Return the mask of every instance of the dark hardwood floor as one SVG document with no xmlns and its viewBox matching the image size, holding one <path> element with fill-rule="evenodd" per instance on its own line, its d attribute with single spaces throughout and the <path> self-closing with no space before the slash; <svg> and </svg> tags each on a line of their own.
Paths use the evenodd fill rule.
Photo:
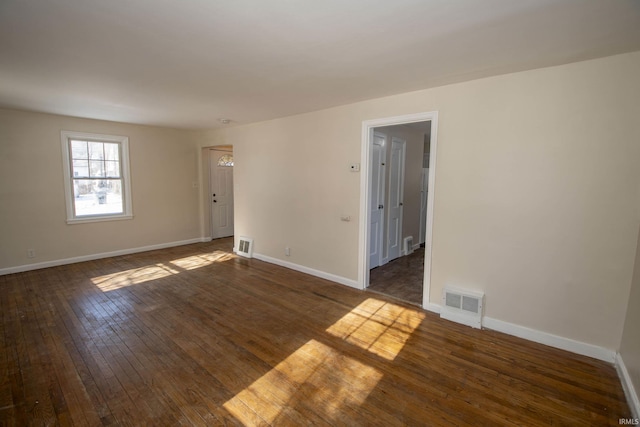
<svg viewBox="0 0 640 427">
<path fill-rule="evenodd" d="M 418 305 L 422 305 L 424 268 L 424 248 L 419 248 L 410 254 L 393 260 L 384 265 L 375 268 L 370 271 L 370 278 L 368 290 L 388 295 L 398 299 Z"/>
<path fill-rule="evenodd" d="M 618 419 L 631 416 L 613 365 L 493 332 L 476 330 L 440 319 L 437 315 L 374 293 L 359 291 L 287 269 L 230 255 L 231 239 L 223 240 L 33 271 L 0 277 L 0 426 L 49 425 L 227 425 L 427 425 L 431 426 L 560 425 L 618 425 Z"/>
</svg>

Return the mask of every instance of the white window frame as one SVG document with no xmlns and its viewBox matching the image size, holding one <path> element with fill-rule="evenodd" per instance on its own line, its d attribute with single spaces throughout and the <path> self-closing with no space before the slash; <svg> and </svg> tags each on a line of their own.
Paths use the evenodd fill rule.
<svg viewBox="0 0 640 427">
<path fill-rule="evenodd" d="M 70 224 L 131 219 L 133 218 L 131 196 L 131 190 L 129 160 L 129 137 L 123 136 L 97 134 L 62 130 L 61 137 L 65 193 L 67 218 L 65 223 Z M 72 173 L 70 154 L 70 140 L 86 140 L 98 142 L 103 142 L 116 143 L 120 144 L 120 156 L 122 180 L 123 204 L 123 212 L 115 214 L 103 214 L 76 216 L 75 214 Z"/>
</svg>

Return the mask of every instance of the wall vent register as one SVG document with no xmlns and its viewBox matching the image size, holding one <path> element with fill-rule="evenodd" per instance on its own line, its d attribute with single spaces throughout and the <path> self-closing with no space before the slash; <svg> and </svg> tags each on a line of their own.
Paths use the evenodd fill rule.
<svg viewBox="0 0 640 427">
<path fill-rule="evenodd" d="M 253 239 L 246 237 L 239 237 L 238 249 L 237 249 L 236 253 L 241 256 L 248 258 L 252 258 L 253 250 Z"/>
<path fill-rule="evenodd" d="M 481 328 L 482 324 L 484 297 L 484 293 L 446 286 L 443 293 L 442 309 L 440 314 L 442 318 L 464 324 L 476 328 Z"/>
</svg>

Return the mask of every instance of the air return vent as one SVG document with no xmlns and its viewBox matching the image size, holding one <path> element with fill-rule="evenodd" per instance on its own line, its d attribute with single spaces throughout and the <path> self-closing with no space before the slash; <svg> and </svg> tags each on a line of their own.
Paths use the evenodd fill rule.
<svg viewBox="0 0 640 427">
<path fill-rule="evenodd" d="M 253 250 L 253 239 L 246 237 L 239 237 L 238 248 L 236 252 L 239 255 L 248 258 L 252 258 Z"/>
<path fill-rule="evenodd" d="M 443 294 L 442 309 L 440 314 L 442 318 L 464 324 L 476 328 L 481 328 L 483 311 L 484 293 L 472 291 L 451 287 L 445 287 Z"/>
<path fill-rule="evenodd" d="M 407 255 L 413 253 L 413 239 L 412 235 L 404 238 L 403 242 L 403 246 L 404 254 Z"/>
</svg>

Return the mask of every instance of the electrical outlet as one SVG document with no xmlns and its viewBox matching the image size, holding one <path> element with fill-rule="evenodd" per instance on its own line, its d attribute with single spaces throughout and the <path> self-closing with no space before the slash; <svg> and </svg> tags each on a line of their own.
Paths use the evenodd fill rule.
<svg viewBox="0 0 640 427">
<path fill-rule="evenodd" d="M 27 257 L 30 258 L 34 258 L 36 257 L 36 253 L 34 249 L 27 249 Z"/>
<path fill-rule="evenodd" d="M 290 256 L 290 249 L 289 247 L 285 247 L 285 256 Z"/>
</svg>

